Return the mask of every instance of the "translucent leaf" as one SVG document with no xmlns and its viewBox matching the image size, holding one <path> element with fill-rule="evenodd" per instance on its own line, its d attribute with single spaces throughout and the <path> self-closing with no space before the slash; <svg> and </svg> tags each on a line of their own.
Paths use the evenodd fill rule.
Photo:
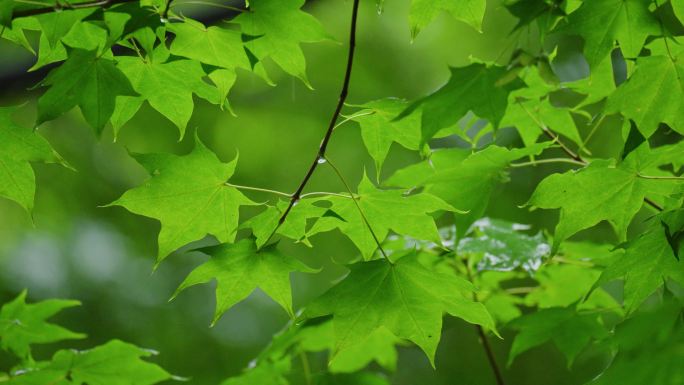
<svg viewBox="0 0 684 385">
<path fill-rule="evenodd" d="M 118 199 L 110 204 L 124 207 L 134 213 L 157 219 L 161 222 L 157 260 L 159 263 L 169 254 L 182 246 L 211 234 L 223 242 L 232 242 L 235 238 L 238 225 L 239 206 L 255 204 L 236 189 L 225 184 L 234 172 L 237 159 L 229 163 L 223 163 L 197 139 L 195 150 L 184 156 L 169 154 L 156 154 L 138 155 L 137 159 L 142 163 L 150 174 L 150 178 L 141 185 L 126 192 Z"/>
</svg>

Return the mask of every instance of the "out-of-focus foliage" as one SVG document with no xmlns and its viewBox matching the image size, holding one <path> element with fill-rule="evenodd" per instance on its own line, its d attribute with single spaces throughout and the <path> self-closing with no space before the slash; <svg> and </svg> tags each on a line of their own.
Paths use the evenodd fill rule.
<svg viewBox="0 0 684 385">
<path fill-rule="evenodd" d="M 30 354 L 30 345 L 35 344 L 53 343 L 61 340 L 86 337 L 84 335 L 72 332 L 53 324 L 46 323 L 45 318 L 52 316 L 62 309 L 79 305 L 78 301 L 60 300 L 49 300 L 32 304 L 25 304 L 26 290 L 13 301 L 4 305 L 0 310 L 0 341 L 3 349 L 10 351 L 20 360 L 19 365 L 9 371 L 10 379 L 2 379 L 9 384 L 28 385 L 41 385 L 52 384 L 67 385 L 71 384 L 78 385 L 82 384 L 103 385 L 107 384 L 120 385 L 152 385 L 173 377 L 159 366 L 140 359 L 155 354 L 153 351 L 142 349 L 134 345 L 117 340 L 112 340 L 103 345 L 86 350 L 61 350 L 56 352 L 50 361 L 35 361 Z"/>
</svg>

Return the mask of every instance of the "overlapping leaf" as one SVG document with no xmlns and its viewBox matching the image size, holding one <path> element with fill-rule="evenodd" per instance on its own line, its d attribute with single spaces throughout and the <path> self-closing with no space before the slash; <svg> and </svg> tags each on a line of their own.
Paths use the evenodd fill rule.
<svg viewBox="0 0 684 385">
<path fill-rule="evenodd" d="M 78 105 L 87 122 L 99 132 L 109 120 L 115 108 L 115 100 L 117 96 L 137 96 L 127 77 L 116 67 L 114 61 L 99 55 L 96 51 L 89 51 L 78 49 L 74 49 L 70 51 L 68 60 L 57 68 L 52 70 L 41 84 L 50 87 L 38 100 L 38 124 L 58 117 Z"/>
<path fill-rule="evenodd" d="M 677 182 L 641 178 L 638 173 L 638 165 L 634 165 L 633 158 L 629 158 L 617 167 L 611 161 L 597 160 L 578 172 L 572 171 L 561 174 L 554 174 L 541 181 L 529 201 L 528 205 L 545 209 L 560 208 L 561 213 L 554 237 L 554 249 L 565 239 L 580 231 L 591 227 L 604 220 L 612 225 L 621 241 L 626 240 L 627 227 L 633 218 L 640 209 L 647 194 L 667 194 Z"/>
<path fill-rule="evenodd" d="M 511 162 L 522 157 L 539 154 L 548 144 L 541 143 L 524 149 L 516 149 L 510 150 L 496 146 L 490 146 L 480 151 L 472 153 L 468 150 L 455 148 L 433 152 L 429 160 L 409 166 L 398 171 L 386 181 L 386 185 L 399 186 L 406 188 L 425 187 L 425 191 L 442 199 L 456 208 L 469 211 L 465 214 L 455 215 L 458 237 L 464 235 L 472 223 L 483 216 L 491 195 L 497 185 L 507 180 L 506 170 Z"/>
<path fill-rule="evenodd" d="M 550 341 L 564 354 L 570 367 L 576 357 L 591 341 L 607 336 L 607 331 L 600 321 L 597 314 L 578 314 L 573 307 L 562 308 L 558 307 L 540 310 L 512 321 L 509 326 L 520 331 L 514 339 L 509 356 L 509 366 L 517 356 L 530 349 Z"/>
<path fill-rule="evenodd" d="M 657 129 L 660 123 L 664 123 L 684 135 L 684 121 L 682 117 L 684 109 L 684 84 L 682 77 L 684 70 L 680 60 L 673 60 L 667 56 L 657 55 L 655 56 L 642 57 L 637 60 L 637 66 L 635 71 L 629 79 L 616 90 L 614 94 L 610 96 L 606 108 L 607 113 L 618 112 L 635 122 L 640 132 L 648 139 Z M 684 54 L 679 56 L 684 58 Z"/>
<path fill-rule="evenodd" d="M 316 19 L 311 15 L 300 10 L 304 4 L 304 0 L 250 0 L 250 12 L 243 13 L 234 19 L 235 23 L 239 24 L 242 32 L 255 38 L 248 41 L 244 44 L 260 61 L 256 66 L 263 66 L 261 61 L 267 58 L 271 59 L 286 72 L 301 79 L 305 84 L 309 85 L 306 73 L 305 58 L 300 46 L 301 43 L 310 43 L 322 41 L 330 38 Z"/>
<path fill-rule="evenodd" d="M 624 57 L 633 58 L 638 56 L 648 36 L 653 35 L 659 35 L 661 31 L 657 19 L 649 10 L 652 1 L 644 0 L 596 0 L 583 2 L 581 7 L 569 16 L 567 25 L 562 28 L 563 31 L 583 36 L 584 42 L 584 54 L 590 66 L 594 67 L 603 61 L 611 52 L 617 40 Z"/>
<path fill-rule="evenodd" d="M 307 238 L 309 229 L 308 222 L 327 215 L 335 215 L 326 208 L 315 204 L 321 200 L 315 199 L 300 199 L 295 206 L 292 207 L 284 222 L 278 227 L 279 221 L 289 204 L 288 201 L 280 200 L 273 206 L 269 206 L 266 210 L 244 222 L 241 226 L 243 228 L 251 228 L 256 240 L 257 247 L 261 247 L 267 241 L 274 231 L 278 234 L 285 236 L 291 239 L 305 244 L 310 247 L 311 245 Z"/>
<path fill-rule="evenodd" d="M 381 99 L 364 104 L 362 111 L 354 114 L 354 120 L 359 123 L 362 138 L 369 153 L 375 162 L 376 173 L 379 177 L 384 162 L 389 152 L 392 143 L 396 142 L 411 150 L 419 150 L 421 141 L 420 124 L 420 115 L 419 111 L 399 120 L 394 119 L 409 105 L 406 101 L 399 99 Z"/>
<path fill-rule="evenodd" d="M 442 12 L 447 12 L 453 17 L 470 25 L 481 32 L 483 18 L 484 18 L 486 7 L 486 0 L 463 0 L 459 1 L 441 0 L 412 0 L 410 12 L 409 16 L 412 36 L 414 37 L 436 17 Z"/>
<path fill-rule="evenodd" d="M 440 211 L 457 211 L 453 207 L 434 195 L 427 193 L 405 195 L 403 190 L 380 190 L 364 175 L 358 187 L 357 207 L 351 197 L 330 196 L 325 199 L 332 203 L 330 210 L 337 215 L 320 218 L 312 227 L 308 234 L 314 234 L 331 230 L 337 228 L 354 242 L 361 252 L 363 259 L 370 259 L 377 247 L 375 240 L 370 232 L 360 211 L 364 213 L 367 222 L 381 243 L 391 230 L 399 234 L 411 236 L 418 239 L 431 241 L 440 244 L 441 240 L 433 217 L 428 214 Z"/>
<path fill-rule="evenodd" d="M 182 23 L 171 23 L 169 29 L 175 36 L 170 48 L 172 54 L 195 60 L 210 65 L 234 71 L 237 68 L 249 68 L 249 61 L 241 40 L 240 32 L 230 29 L 214 26 L 206 27 L 201 23 L 188 18 Z"/>
<path fill-rule="evenodd" d="M 451 68 L 451 77 L 447 84 L 434 93 L 415 102 L 401 114 L 399 118 L 407 116 L 420 106 L 422 110 L 422 141 L 427 141 L 431 138 L 440 130 L 455 125 L 469 110 L 481 118 L 487 119 L 494 127 L 498 126 L 504 115 L 508 102 L 508 96 L 511 91 L 524 85 L 517 77 L 512 77 L 508 70 L 503 67 L 478 63 L 473 63 L 468 66 Z"/>
<path fill-rule="evenodd" d="M 307 308 L 306 316 L 313 317 L 333 314 L 333 326 L 336 342 L 333 356 L 365 340 L 380 328 L 384 328 L 396 336 L 416 343 L 426 354 L 434 365 L 434 355 L 441 336 L 442 315 L 445 312 L 470 322 L 493 329 L 493 322 L 483 305 L 469 299 L 473 288 L 470 283 L 457 276 L 430 270 L 419 263 L 415 254 L 411 253 L 401 258 L 393 264 L 380 260 L 359 263 L 352 265 L 350 274 Z"/>
<path fill-rule="evenodd" d="M 682 304 L 670 300 L 650 312 L 639 314 L 619 325 L 616 329 L 612 344 L 617 353 L 608 368 L 595 379 L 587 384 L 594 385 L 638 385 L 646 383 L 654 385 L 667 385 L 680 382 L 684 379 L 681 368 L 684 367 L 684 327 L 681 322 Z"/>
<path fill-rule="evenodd" d="M 139 96 L 135 97 L 118 97 L 116 103 L 116 107 L 112 121 L 115 131 L 134 115 L 145 101 L 176 125 L 179 129 L 182 137 L 194 109 L 193 94 L 215 104 L 221 104 L 221 96 L 218 89 L 203 80 L 206 75 L 199 62 L 191 60 L 166 60 L 163 50 L 159 49 L 153 60 L 143 60 L 137 57 L 120 57 L 117 66 L 126 76 Z"/>
<path fill-rule="evenodd" d="M 255 289 L 259 287 L 285 309 L 289 314 L 293 315 L 289 273 L 294 271 L 307 272 L 315 271 L 296 259 L 279 252 L 273 244 L 259 250 L 252 239 L 244 239 L 234 244 L 222 244 L 217 246 L 200 249 L 210 255 L 211 259 L 191 272 L 174 293 L 174 297 L 186 288 L 217 279 L 216 298 L 216 307 L 212 325 L 216 322 L 222 314 L 234 305 L 245 298 Z"/>
<path fill-rule="evenodd" d="M 663 284 L 666 279 L 671 279 L 684 286 L 684 263 L 676 258 L 673 251 L 668 242 L 665 232 L 665 228 L 659 223 L 655 223 L 650 230 L 627 245 L 624 255 L 606 268 L 597 282 L 595 286 L 620 278 L 624 280 L 624 305 L 628 313 L 635 311 L 644 300 Z"/>
</svg>

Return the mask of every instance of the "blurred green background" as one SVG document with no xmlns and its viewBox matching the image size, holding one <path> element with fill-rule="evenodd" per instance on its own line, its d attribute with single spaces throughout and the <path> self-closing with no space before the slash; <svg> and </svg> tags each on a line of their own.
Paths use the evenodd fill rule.
<svg viewBox="0 0 684 385">
<path fill-rule="evenodd" d="M 152 274 L 159 223 L 115 207 L 102 207 L 145 179 L 145 173 L 127 153 L 132 152 L 163 152 L 186 153 L 193 147 L 194 131 L 225 162 L 240 154 L 234 183 L 288 191 L 294 190 L 314 156 L 338 96 L 344 69 L 351 0 L 323 0 L 308 3 L 304 9 L 316 16 L 337 41 L 304 45 L 312 90 L 270 66 L 277 86 L 272 88 L 251 73 L 241 72 L 229 98 L 237 117 L 199 100 L 186 137 L 179 141 L 177 128 L 148 106 L 123 128 L 115 143 L 110 129 L 99 138 L 84 122 L 78 110 L 40 127 L 40 131 L 77 172 L 55 165 L 36 164 L 37 192 L 33 221 L 14 203 L 0 198 L 0 302 L 5 302 L 27 287 L 31 301 L 55 297 L 80 299 L 84 306 L 64 312 L 55 319 L 73 330 L 88 333 L 89 340 L 70 342 L 63 346 L 85 348 L 117 338 L 162 352 L 155 360 L 175 374 L 190 377 L 192 384 L 209 385 L 240 372 L 288 321 L 286 313 L 259 291 L 228 312 L 214 328 L 208 328 L 214 305 L 213 284 L 190 289 L 172 302 L 166 302 L 178 284 L 204 257 L 195 253 L 175 252 Z M 471 56 L 481 60 L 506 62 L 518 41 L 526 48 L 540 48 L 534 29 L 510 36 L 516 21 L 501 4 L 490 2 L 482 34 L 443 14 L 412 42 L 408 24 L 409 0 L 386 0 L 380 10 L 374 0 L 364 0 L 360 11 L 357 54 L 348 101 L 351 105 L 389 96 L 413 99 L 434 91 L 449 78 L 448 66 L 468 65 Z M 494 384 L 474 327 L 458 320 L 447 318 L 436 361 L 437 369 L 433 370 L 425 356 L 415 347 L 401 347 L 397 373 L 388 374 L 395 385 L 460 384 Z M 549 344 L 524 354 L 504 374 L 510 384 L 579 384 L 593 377 L 608 358 L 604 352 L 590 351 L 580 356 L 571 372 L 560 353 Z M 338 233 L 314 236 L 312 249 L 284 242 L 283 249 L 324 270 L 319 275 L 293 275 L 294 304 L 298 309 L 327 288 L 346 271 L 334 262 L 351 261 L 358 253 L 351 243 Z M 551 171 L 567 169 L 558 165 L 513 170 L 512 181 L 499 189 L 494 196 L 487 215 L 533 225 L 537 229 L 553 229 L 557 214 L 520 209 L 538 180 Z M 42 90 L 26 90 L 41 77 L 24 75 L 35 59 L 28 53 L 3 41 L 0 45 L 1 105 L 25 104 L 17 118 L 29 127 L 34 120 L 35 98 Z M 349 123 L 336 130 L 328 154 L 354 186 L 365 169 L 372 170 L 373 163 L 363 147 L 357 125 Z M 564 81 L 580 78 L 588 72 L 579 54 L 582 45 L 575 41 L 564 41 L 553 66 Z M 607 123 L 589 145 L 602 155 L 620 152 L 619 125 Z M 343 191 L 343 187 L 329 168 L 321 166 L 308 187 L 309 191 Z M 418 159 L 417 155 L 394 146 L 383 175 Z M 504 330 L 504 340 L 491 339 L 500 365 L 504 366 L 512 335 Z M 486 135 L 481 144 L 494 140 L 503 145 L 517 145 L 518 139 L 513 129 L 501 129 L 495 138 Z M 583 236 L 613 240 L 611 233 L 600 227 Z M 36 357 L 46 358 L 60 345 L 39 347 Z M 256 201 L 268 201 L 273 196 L 247 192 Z M 460 140 L 445 138 L 438 145 L 465 145 Z M 325 356 L 312 356 L 314 367 L 323 368 Z M 9 357 L 0 354 L 1 367 L 9 365 Z M 245 209 L 243 219 L 258 211 Z"/>
</svg>

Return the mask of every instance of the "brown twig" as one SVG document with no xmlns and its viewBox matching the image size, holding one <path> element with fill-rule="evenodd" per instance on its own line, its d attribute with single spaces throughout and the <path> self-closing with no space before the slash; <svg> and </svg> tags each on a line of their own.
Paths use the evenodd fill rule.
<svg viewBox="0 0 684 385">
<path fill-rule="evenodd" d="M 489 363 L 491 369 L 496 381 L 497 385 L 505 385 L 504 379 L 488 339 L 481 325 L 475 324 L 478 334 L 479 338 L 481 342 Z M 463 261 L 465 265 L 467 277 L 472 283 L 473 277 L 467 258 L 464 258 Z M 474 301 L 479 302 L 477 295 L 474 291 L 472 295 Z"/>
<path fill-rule="evenodd" d="M 284 222 L 292 209 L 301 197 L 303 191 L 319 164 L 325 162 L 325 155 L 327 147 L 338 119 L 347 97 L 350 81 L 353 64 L 356 38 L 356 29 L 358 10 L 360 0 L 354 0 L 352 12 L 347 61 L 343 83 L 336 107 L 331 118 L 326 132 L 318 150 L 317 154 L 307 172 L 296 190 L 293 194 L 287 207 L 281 216 L 277 225 L 265 243 L 269 241 Z"/>
</svg>

